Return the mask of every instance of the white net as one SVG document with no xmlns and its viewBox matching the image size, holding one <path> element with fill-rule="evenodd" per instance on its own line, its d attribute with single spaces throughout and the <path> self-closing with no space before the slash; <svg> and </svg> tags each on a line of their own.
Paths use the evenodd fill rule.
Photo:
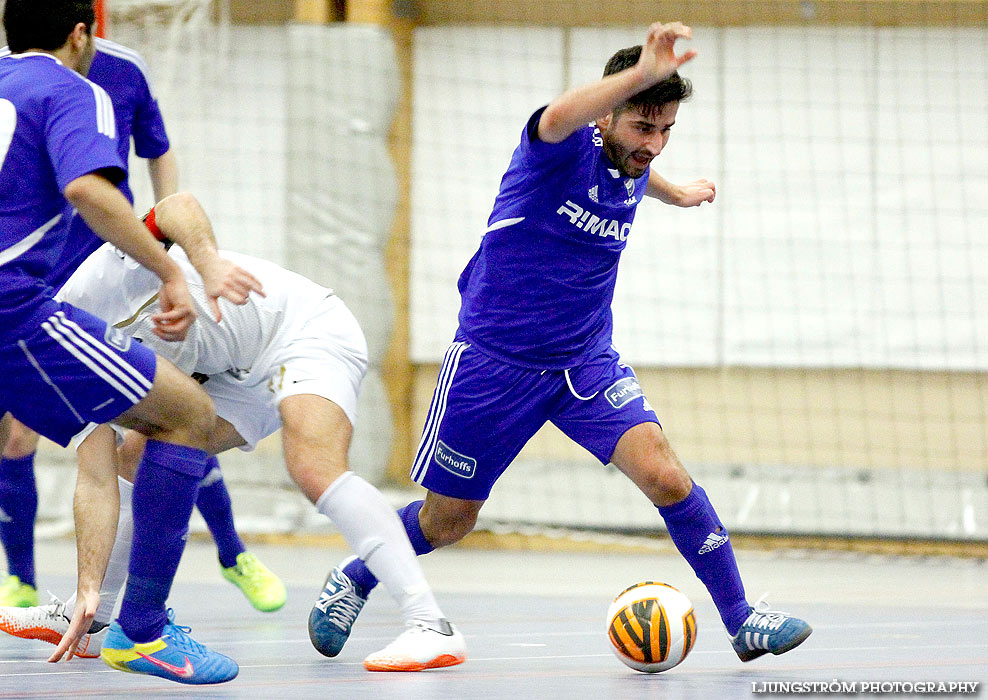
<svg viewBox="0 0 988 700">
<path fill-rule="evenodd" d="M 699 58 L 682 71 L 695 83 L 695 98 L 681 109 L 670 145 L 655 164 L 673 182 L 708 176 L 719 184 L 716 204 L 684 211 L 649 201 L 641 205 L 622 266 L 614 307 L 616 345 L 633 366 L 679 455 L 734 531 L 988 539 L 988 277 L 983 264 L 988 242 L 988 2 L 807 3 L 771 2 L 694 3 L 664 14 L 692 22 Z M 286 264 L 337 288 L 364 325 L 378 364 L 390 333 L 393 302 L 382 259 L 398 188 L 386 148 L 400 72 L 388 34 L 350 25 L 307 27 L 223 25 L 224 11 L 210 2 L 114 3 L 108 37 L 141 51 L 149 63 L 178 159 L 181 185 L 197 194 L 215 222 L 221 245 Z M 415 447 L 457 313 L 456 278 L 479 243 L 499 182 L 528 115 L 569 86 L 596 78 L 611 52 L 641 41 L 654 4 L 628 0 L 591 7 L 559 0 L 449 3 L 421 0 L 412 51 L 410 313 L 412 367 L 411 433 L 394 437 Z M 511 527 L 655 531 L 662 521 L 630 483 L 549 428 L 539 433 L 497 485 L 481 517 Z M 249 455 L 230 455 L 222 463 L 245 529 L 289 530 L 314 526 L 307 508 L 290 486 L 275 443 Z M 381 484 L 392 426 L 379 375 L 368 380 L 357 438 L 365 473 Z M 43 513 L 66 521 L 70 496 L 61 475 L 39 471 Z M 140 169 L 131 176 L 140 207 L 151 199 Z M 505 24 L 477 26 L 496 14 Z"/>
<path fill-rule="evenodd" d="M 976 538 L 988 537 L 988 420 L 985 374 L 988 369 L 988 275 L 983 266 L 988 207 L 988 29 L 980 27 L 695 27 L 691 44 L 701 55 L 681 71 L 695 83 L 695 98 L 681 108 L 670 144 L 653 166 L 673 182 L 709 177 L 718 183 L 718 201 L 699 210 L 678 210 L 653 201 L 641 204 L 622 264 L 614 307 L 616 345 L 637 373 L 673 444 L 698 482 L 706 486 L 729 528 L 759 532 Z M 421 365 L 414 423 L 421 426 L 439 362 L 457 326 L 457 276 L 480 242 L 497 186 L 529 114 L 565 89 L 598 78 L 609 54 L 643 40 L 645 27 L 593 28 L 434 26 L 416 31 L 412 243 L 412 356 Z M 616 469 L 603 467 L 550 426 L 543 430 L 502 477 L 483 513 L 489 522 L 648 531 L 661 526 L 654 510 Z"/>
<path fill-rule="evenodd" d="M 379 368 L 391 335 L 390 292 L 382 258 L 395 207 L 394 173 L 387 150 L 387 135 L 397 99 L 398 81 L 390 38 L 381 30 L 340 25 L 315 27 L 293 26 L 243 27 L 223 23 L 224 10 L 208 0 L 169 0 L 165 2 L 108 2 L 108 39 L 138 50 L 146 61 L 178 163 L 180 188 L 195 192 L 212 220 L 220 246 L 277 262 L 335 290 L 359 318 L 368 341 L 371 366 L 362 388 L 350 459 L 352 468 L 374 482 L 382 481 L 392 443 L 392 418 Z M 234 451 L 220 457 L 241 532 L 278 532 L 329 528 L 327 520 L 317 514 L 288 478 L 277 435 L 250 453 Z M 39 460 L 40 534 L 71 528 L 72 454 L 44 444 Z M 130 178 L 138 210 L 154 203 L 145 164 L 132 154 Z M 192 526 L 203 527 L 196 515 Z M 366 166 L 350 171 L 355 162 Z"/>
</svg>

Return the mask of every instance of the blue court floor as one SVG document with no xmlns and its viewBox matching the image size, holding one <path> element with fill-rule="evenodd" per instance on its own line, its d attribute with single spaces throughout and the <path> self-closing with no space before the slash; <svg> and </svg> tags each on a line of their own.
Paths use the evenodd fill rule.
<svg viewBox="0 0 988 700">
<path fill-rule="evenodd" d="M 979 681 L 977 697 L 988 697 L 988 564 L 983 560 L 789 552 L 771 553 L 741 550 L 738 554 L 751 601 L 768 589 L 771 606 L 797 614 L 812 622 L 815 632 L 799 649 L 780 657 L 765 657 L 748 664 L 739 663 L 701 585 L 674 552 L 628 555 L 448 550 L 421 559 L 446 614 L 464 631 L 469 647 L 469 660 L 461 666 L 415 674 L 373 674 L 362 669 L 362 657 L 384 646 L 402 630 L 395 607 L 383 589 L 374 592 L 342 654 L 331 661 L 310 648 L 305 620 L 327 571 L 345 552 L 334 548 L 258 545 L 250 548 L 289 585 L 289 603 L 277 613 L 256 613 L 219 574 L 211 544 L 193 540 L 187 550 L 171 599 L 180 623 L 193 626 L 193 637 L 238 660 L 241 676 L 224 686 L 189 686 L 113 671 L 97 660 L 78 659 L 62 664 L 45 663 L 52 646 L 0 635 L 0 698 L 227 698 L 421 700 L 455 699 L 544 700 L 713 699 L 774 697 L 763 692 L 771 682 L 814 681 Z M 650 676 L 629 670 L 612 656 L 604 630 L 604 615 L 611 598 L 629 584 L 646 579 L 664 580 L 681 588 L 695 602 L 699 637 L 688 660 L 671 672 Z M 73 584 L 74 548 L 69 540 L 39 542 L 39 586 L 66 598 Z M 915 697 L 907 694 L 883 693 L 880 698 Z"/>
</svg>

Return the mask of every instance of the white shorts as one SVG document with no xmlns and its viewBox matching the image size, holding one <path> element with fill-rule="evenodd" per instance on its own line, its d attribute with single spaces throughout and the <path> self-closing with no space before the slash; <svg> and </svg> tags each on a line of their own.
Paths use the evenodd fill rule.
<svg viewBox="0 0 988 700">
<path fill-rule="evenodd" d="M 312 394 L 328 399 L 342 408 L 351 423 L 355 424 L 359 388 L 367 369 L 367 350 L 365 338 L 355 318 L 339 297 L 329 296 L 312 302 L 312 308 L 298 314 L 281 328 L 276 339 L 263 354 L 262 366 L 256 366 L 243 378 L 229 372 L 210 376 L 202 386 L 214 401 L 217 415 L 231 423 L 246 443 L 241 449 L 251 451 L 260 440 L 276 432 L 282 426 L 278 406 L 285 397 L 303 394 Z"/>
</svg>

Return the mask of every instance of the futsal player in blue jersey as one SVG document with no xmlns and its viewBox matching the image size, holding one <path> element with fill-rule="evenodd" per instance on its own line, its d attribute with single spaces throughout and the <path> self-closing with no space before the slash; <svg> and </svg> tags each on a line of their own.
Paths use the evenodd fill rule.
<svg viewBox="0 0 988 700">
<path fill-rule="evenodd" d="M 619 51 L 611 58 L 600 81 L 567 92 L 531 115 L 505 174 L 481 245 L 460 276 L 461 307 L 455 340 L 447 351 L 411 475 L 428 490 L 425 500 L 409 504 L 399 512 L 414 548 L 420 555 L 457 541 L 471 531 L 495 481 L 539 428 L 549 420 L 605 464 L 614 463 L 656 506 L 675 544 L 708 589 L 741 661 L 789 651 L 808 637 L 812 629 L 803 620 L 748 604 L 728 534 L 702 488 L 694 483 L 673 452 L 632 371 L 613 348 L 611 306 L 620 256 L 630 233 L 637 205 L 647 196 L 687 206 L 714 200 L 713 185 L 703 180 L 678 190 L 649 169 L 668 141 L 681 102 L 691 95 L 691 86 L 676 70 L 696 53 L 675 54 L 675 41 L 690 38 L 691 29 L 675 23 L 651 25 L 644 45 Z M 324 594 L 341 601 L 335 625 L 316 607 L 310 614 L 310 625 L 322 631 L 322 646 L 338 654 L 375 580 L 361 560 L 349 559 L 332 572 Z"/>
<path fill-rule="evenodd" d="M 155 201 L 160 201 L 178 190 L 177 166 L 157 100 L 152 90 L 145 61 L 137 52 L 109 40 L 95 37 L 95 53 L 86 78 L 104 89 L 112 102 L 118 138 L 118 151 L 123 163 L 128 163 L 132 138 L 136 155 L 147 160 Z M 38 443 L 38 435 L 8 416 L 3 420 L 10 421 L 10 438 L 0 442 L 0 538 L 8 559 L 8 577 L 0 582 L 0 606 L 29 607 L 38 605 L 34 560 L 34 529 L 38 500 L 33 464 Z M 196 497 L 196 504 L 217 544 L 222 575 L 239 588 L 255 608 L 264 611 L 278 610 L 286 601 L 286 591 L 280 580 L 252 553 L 247 551 L 234 526 L 232 506 L 216 457 L 210 457 L 210 470 Z M 79 220 L 75 218 L 74 245 L 61 255 L 50 277 L 52 287 L 58 289 L 88 256 L 104 243 Z M 0 620 L 0 628 L 7 632 L 35 630 L 49 640 L 56 629 L 64 626 L 63 614 L 71 614 L 72 606 L 54 602 L 30 613 L 32 624 L 7 628 Z M 132 204 L 133 196 L 125 176 L 117 185 Z M 0 49 L 0 58 L 10 54 L 9 48 Z M 110 581 L 105 584 L 114 590 L 120 582 Z M 51 618 L 48 625 L 38 615 Z"/>
<path fill-rule="evenodd" d="M 193 306 L 182 272 L 141 224 L 116 185 L 127 173 L 119 154 L 114 113 L 106 91 L 83 78 L 93 58 L 93 6 L 88 0 L 7 0 L 2 18 L 12 54 L 0 60 L 0 373 L 4 377 L 0 406 L 31 429 L 63 446 L 89 423 L 118 422 L 150 437 L 138 472 L 133 497 L 134 535 L 128 582 L 119 617 L 104 645 L 128 653 L 127 669 L 186 683 L 214 683 L 230 680 L 239 672 L 235 661 L 201 646 L 168 619 L 165 604 L 182 551 L 195 493 L 208 465 L 204 445 L 216 422 L 211 400 L 194 381 L 139 343 L 132 343 L 99 319 L 52 298 L 52 275 L 60 258 L 76 244 L 74 230 L 78 217 L 102 238 L 117 246 L 161 278 L 162 313 L 155 318 L 155 334 L 166 340 L 181 340 L 195 319 Z M 51 661 L 73 653 L 73 643 L 86 631 L 98 606 L 101 571 L 90 563 L 105 554 L 83 546 L 78 553 L 78 599 L 70 628 Z M 212 245 L 195 264 L 207 280 L 213 310 L 219 317 L 218 297 L 242 304 L 260 285 L 249 273 L 218 257 Z M 87 537 L 86 529 L 116 516 L 116 504 L 88 505 L 86 492 L 76 491 L 77 507 L 91 516 L 76 523 L 81 542 L 113 543 Z M 115 460 L 113 439 L 87 440 L 79 448 L 80 458 L 89 451 Z"/>
</svg>

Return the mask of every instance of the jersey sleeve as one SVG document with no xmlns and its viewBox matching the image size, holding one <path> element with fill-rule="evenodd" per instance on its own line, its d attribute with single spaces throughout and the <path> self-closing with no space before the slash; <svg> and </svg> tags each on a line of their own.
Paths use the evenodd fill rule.
<svg viewBox="0 0 988 700">
<path fill-rule="evenodd" d="M 63 192 L 68 184 L 79 177 L 99 170 L 116 184 L 126 176 L 126 168 L 117 151 L 117 135 L 113 107 L 109 97 L 103 89 L 93 83 L 82 80 L 74 80 L 52 96 L 45 134 L 47 148 L 59 190 Z"/>
<path fill-rule="evenodd" d="M 170 144 L 159 105 L 141 71 L 137 71 L 137 78 L 140 82 L 140 86 L 136 91 L 137 95 L 132 134 L 134 142 L 136 156 L 146 159 L 152 159 L 160 157 L 169 150 Z"/>
<path fill-rule="evenodd" d="M 532 169 L 547 168 L 555 168 L 579 155 L 589 129 L 581 128 L 559 143 L 548 143 L 538 138 L 538 126 L 541 118 L 548 104 L 535 111 L 529 119 L 522 134 L 519 149 L 519 154 L 524 160 L 527 166 Z"/>
</svg>

